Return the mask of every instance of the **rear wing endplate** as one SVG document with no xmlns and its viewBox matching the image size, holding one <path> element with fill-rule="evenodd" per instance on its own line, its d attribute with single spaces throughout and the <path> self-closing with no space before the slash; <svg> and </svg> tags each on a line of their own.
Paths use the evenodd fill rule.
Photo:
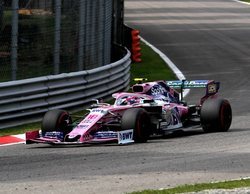
<svg viewBox="0 0 250 194">
<path fill-rule="evenodd" d="M 181 94 L 183 90 L 184 89 L 201 88 L 206 88 L 206 96 L 210 96 L 216 94 L 218 91 L 220 87 L 220 82 L 216 82 L 213 80 L 195 80 L 191 81 L 183 80 L 178 80 L 174 81 L 166 81 L 166 84 L 170 87 L 176 89 L 181 89 Z"/>
</svg>

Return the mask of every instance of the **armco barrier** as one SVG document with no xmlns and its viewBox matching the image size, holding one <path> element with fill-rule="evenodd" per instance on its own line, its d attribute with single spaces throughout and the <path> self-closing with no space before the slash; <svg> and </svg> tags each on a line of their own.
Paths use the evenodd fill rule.
<svg viewBox="0 0 250 194">
<path fill-rule="evenodd" d="M 130 79 L 130 54 L 127 50 L 127 54 L 120 60 L 114 63 L 98 68 L 90 70 L 78 72 L 63 74 L 47 76 L 24 80 L 0 83 L 0 129 L 16 126 L 29 122 L 40 121 L 44 113 L 51 109 L 59 109 L 74 110 L 82 108 L 88 104 L 89 104 L 92 99 L 105 97 L 110 95 L 115 92 L 119 91 L 128 87 Z"/>
</svg>

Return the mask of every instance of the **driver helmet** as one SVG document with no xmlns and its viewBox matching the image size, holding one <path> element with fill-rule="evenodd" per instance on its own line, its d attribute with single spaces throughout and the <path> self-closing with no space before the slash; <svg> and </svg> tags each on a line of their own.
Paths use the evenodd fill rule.
<svg viewBox="0 0 250 194">
<path fill-rule="evenodd" d="M 138 97 L 134 96 L 131 96 L 126 99 L 127 100 L 127 104 L 130 105 L 137 103 L 140 103 L 140 99 Z"/>
</svg>

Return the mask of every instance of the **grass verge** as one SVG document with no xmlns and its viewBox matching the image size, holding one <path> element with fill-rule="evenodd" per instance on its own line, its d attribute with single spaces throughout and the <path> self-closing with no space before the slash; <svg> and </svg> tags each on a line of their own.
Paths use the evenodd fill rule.
<svg viewBox="0 0 250 194">
<path fill-rule="evenodd" d="M 250 187 L 250 179 L 242 179 L 240 180 L 228 181 L 213 183 L 205 183 L 190 185 L 186 185 L 180 186 L 173 188 L 162 190 L 147 190 L 138 192 L 134 192 L 130 194 L 173 194 L 180 193 L 193 192 L 197 192 L 205 190 L 218 189 L 232 189 L 246 187 Z M 227 193 L 226 191 L 225 193 Z"/>
<path fill-rule="evenodd" d="M 242 0 L 240 1 L 250 3 L 250 0 Z"/>
<path fill-rule="evenodd" d="M 37 123 L 26 124 L 21 126 L 9 128 L 7 129 L 0 129 L 0 136 L 10 135 L 21 134 L 25 133 L 25 132 L 34 130 L 39 129 L 40 129 L 41 123 L 39 122 L 35 122 Z"/>
<path fill-rule="evenodd" d="M 176 79 L 176 78 L 172 71 L 167 67 L 165 62 L 161 59 L 157 53 L 156 53 L 149 47 L 143 43 L 141 43 L 142 51 L 142 63 L 132 63 L 131 66 L 131 80 L 130 84 L 132 85 L 136 82 L 133 81 L 134 78 L 139 77 L 147 78 L 149 80 L 147 81 L 164 80 L 172 80 Z"/>
<path fill-rule="evenodd" d="M 143 43 L 141 43 L 142 51 L 142 62 L 140 63 L 132 63 L 131 66 L 131 80 L 130 85 L 132 85 L 136 82 L 133 81 L 134 78 L 139 77 L 148 78 L 148 81 L 161 80 L 161 79 L 166 80 L 171 80 L 176 79 L 175 75 L 172 72 L 167 66 L 163 60 L 149 47 Z M 40 122 L 36 123 L 35 123 L 24 125 L 19 127 L 15 127 L 8 129 L 4 129 L 0 130 L 0 136 L 9 135 L 19 134 L 36 129 L 40 129 Z"/>
</svg>

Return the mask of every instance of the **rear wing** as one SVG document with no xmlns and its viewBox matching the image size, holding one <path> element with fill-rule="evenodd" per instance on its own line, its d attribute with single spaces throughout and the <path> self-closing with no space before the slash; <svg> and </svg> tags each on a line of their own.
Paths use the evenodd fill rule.
<svg viewBox="0 0 250 194">
<path fill-rule="evenodd" d="M 183 93 L 183 89 L 201 88 L 206 88 L 206 96 L 210 96 L 216 94 L 218 91 L 220 87 L 220 82 L 216 82 L 213 80 L 195 80 L 191 81 L 183 80 L 177 80 L 175 81 L 166 81 L 166 84 L 170 87 L 175 89 L 179 89 L 181 90 L 181 94 Z M 183 98 L 182 96 L 181 98 Z"/>
</svg>

